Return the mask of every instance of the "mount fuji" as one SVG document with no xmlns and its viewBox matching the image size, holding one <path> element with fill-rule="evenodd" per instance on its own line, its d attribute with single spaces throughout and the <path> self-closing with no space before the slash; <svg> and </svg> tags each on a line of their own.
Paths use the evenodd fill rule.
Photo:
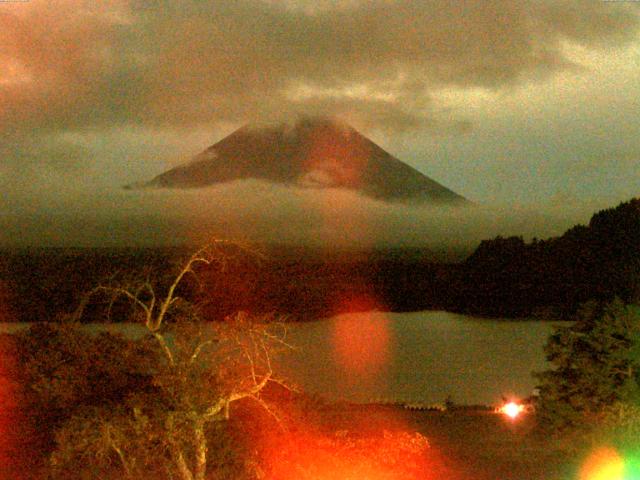
<svg viewBox="0 0 640 480">
<path fill-rule="evenodd" d="M 470 203 L 466 199 L 401 161 L 345 123 L 327 117 L 303 117 L 293 125 L 284 123 L 270 126 L 244 126 L 197 155 L 190 161 L 162 173 L 149 181 L 130 185 L 124 188 L 194 188 L 245 179 L 260 179 L 281 184 L 309 188 L 345 188 L 379 200 L 391 202 L 410 202 L 446 204 L 461 204 Z"/>
</svg>

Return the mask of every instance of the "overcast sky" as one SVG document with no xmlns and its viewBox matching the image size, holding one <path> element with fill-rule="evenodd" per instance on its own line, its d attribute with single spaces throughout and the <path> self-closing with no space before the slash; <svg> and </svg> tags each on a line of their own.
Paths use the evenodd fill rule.
<svg viewBox="0 0 640 480">
<path fill-rule="evenodd" d="M 384 225 L 384 235 L 402 238 L 411 224 L 423 236 L 432 230 L 425 218 L 442 217 L 438 225 L 457 224 L 465 236 L 468 224 L 430 211 L 386 206 L 346 193 L 328 196 L 250 182 L 183 195 L 120 191 L 123 184 L 144 180 L 188 159 L 246 122 L 291 118 L 292 113 L 325 113 L 341 117 L 395 156 L 454 191 L 505 216 L 516 211 L 535 212 L 536 221 L 524 221 L 529 230 L 539 227 L 540 235 L 553 234 L 575 220 L 587 221 L 589 212 L 640 194 L 640 3 L 629 1 L 568 0 L 420 1 L 298 0 L 133 1 L 30 0 L 0 2 L 0 221 L 3 225 L 0 244 L 27 243 L 121 243 L 141 232 L 130 224 L 151 225 L 144 235 L 166 238 L 163 215 L 197 211 L 219 225 L 219 233 L 246 229 L 228 210 L 234 210 L 257 232 L 274 231 L 291 221 L 300 223 L 299 237 L 348 224 Z M 496 218 L 484 215 L 479 235 L 500 234 Z M 344 206 L 326 206 L 328 198 L 343 198 Z M 309 211 L 323 221 L 309 229 Z M 525 213 L 508 228 L 523 228 Z M 549 215 L 563 218 L 552 229 Z"/>
</svg>

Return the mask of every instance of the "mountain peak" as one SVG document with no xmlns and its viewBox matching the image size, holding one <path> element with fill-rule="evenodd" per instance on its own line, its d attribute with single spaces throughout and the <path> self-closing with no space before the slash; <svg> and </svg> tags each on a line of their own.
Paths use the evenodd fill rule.
<svg viewBox="0 0 640 480">
<path fill-rule="evenodd" d="M 263 179 L 277 183 L 308 188 L 343 188 L 353 190 L 370 197 L 387 201 L 417 201 L 458 204 L 467 202 L 465 199 L 394 157 L 346 123 L 338 119 L 321 116 L 301 116 L 293 123 L 245 125 L 194 157 L 191 161 L 162 173 L 148 182 L 130 186 L 130 188 L 148 187 L 165 188 L 194 188 L 248 178 Z"/>
</svg>

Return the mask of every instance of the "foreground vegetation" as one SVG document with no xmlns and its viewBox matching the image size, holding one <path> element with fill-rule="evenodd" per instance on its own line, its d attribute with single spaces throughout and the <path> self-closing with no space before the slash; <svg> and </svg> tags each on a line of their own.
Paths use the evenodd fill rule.
<svg viewBox="0 0 640 480">
<path fill-rule="evenodd" d="M 202 478 L 230 478 L 309 479 L 338 478 L 488 480 L 545 480 L 579 478 L 592 453 L 605 445 L 622 458 L 633 458 L 640 429 L 640 412 L 634 392 L 637 381 L 635 326 L 639 325 L 636 308 L 618 303 L 585 309 L 583 319 L 569 327 L 560 327 L 546 346 L 554 368 L 540 376 L 543 384 L 537 412 L 513 420 L 487 410 L 463 408 L 450 402 L 446 411 L 409 410 L 393 405 L 328 404 L 286 387 L 286 382 L 268 382 L 257 392 L 243 353 L 231 363 L 215 361 L 218 355 L 202 356 L 207 362 L 174 370 L 152 334 L 138 341 L 111 334 L 89 335 L 75 323 L 36 324 L 17 335 L 3 337 L 3 372 L 18 381 L 9 396 L 8 382 L 0 383 L 3 399 L 13 398 L 13 406 L 1 405 L 0 424 L 6 454 L 0 478 L 115 478 L 147 478 L 150 473 L 159 478 L 190 478 L 177 470 L 176 445 L 191 472 L 196 472 L 198 436 L 194 427 L 199 415 L 234 391 L 250 388 L 244 398 L 228 402 L 228 409 L 205 424 L 206 466 Z M 194 344 L 171 341 L 167 346 L 186 360 Z M 233 322 L 236 333 L 248 327 Z M 259 375 L 274 375 L 262 367 Z M 18 359 L 10 369 L 8 359 Z M 629 373 L 621 379 L 619 369 Z M 219 337 L 223 345 L 230 337 Z"/>
<path fill-rule="evenodd" d="M 290 434 L 285 434 L 265 415 L 245 404 L 237 403 L 225 425 L 219 424 L 209 432 L 210 478 L 262 478 L 301 479 L 336 478 L 335 470 L 332 477 L 326 470 L 344 465 L 345 461 L 359 460 L 358 468 L 376 468 L 378 472 L 396 468 L 397 476 L 379 474 L 369 478 L 419 478 L 429 480 L 563 480 L 580 478 L 578 473 L 591 450 L 586 444 L 578 448 L 551 437 L 536 434 L 535 428 L 537 424 L 535 416 L 525 416 L 514 421 L 492 412 L 458 411 L 441 412 L 409 410 L 396 406 L 327 404 L 308 398 L 293 400 L 278 400 L 282 410 L 288 406 L 293 417 L 287 420 L 299 426 Z M 4 463 L 0 478 L 35 479 L 51 478 L 50 456 L 33 440 L 20 443 L 20 448 L 30 448 L 28 456 L 11 458 L 15 465 Z M 88 454 L 76 471 L 67 471 L 64 478 L 93 478 L 89 473 L 80 473 L 97 460 Z M 391 449 L 396 452 L 390 463 L 381 464 L 380 454 Z M 406 472 L 407 459 L 414 459 L 409 468 L 421 468 L 421 476 Z M 322 467 L 327 477 L 311 476 Z M 269 444 L 261 433 L 268 432 Z M 114 475 L 101 478 L 122 478 Z M 30 474 L 19 476 L 17 472 Z"/>
<path fill-rule="evenodd" d="M 55 323 L 37 323 L 6 340 L 4 357 L 14 359 L 14 370 L 5 374 L 22 393 L 21 402 L 12 409 L 38 433 L 31 446 L 42 452 L 40 465 L 31 470 L 46 478 L 117 479 L 167 478 L 185 480 L 203 480 L 211 478 L 318 478 L 318 472 L 346 472 L 355 479 L 374 474 L 379 478 L 425 478 L 424 452 L 429 442 L 418 433 L 385 430 L 374 436 L 324 433 L 308 416 L 316 411 L 304 405 L 306 397 L 296 394 L 272 368 L 272 357 L 282 348 L 288 348 L 279 322 L 267 317 L 253 317 L 241 311 L 220 322 L 203 322 L 200 306 L 180 296 L 183 284 L 191 275 L 198 280 L 206 269 L 222 270 L 237 255 L 245 256 L 243 247 L 215 241 L 178 263 L 170 280 L 158 283 L 151 276 L 113 277 L 110 283 L 96 286 L 85 296 L 75 311 Z M 107 297 L 107 314 L 128 312 L 128 318 L 141 323 L 148 333 L 140 340 L 107 333 L 92 336 L 78 324 L 95 296 Z"/>
</svg>

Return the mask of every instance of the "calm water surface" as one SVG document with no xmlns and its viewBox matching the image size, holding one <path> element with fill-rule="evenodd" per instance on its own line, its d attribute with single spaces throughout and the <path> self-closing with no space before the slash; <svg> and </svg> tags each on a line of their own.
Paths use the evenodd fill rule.
<svg viewBox="0 0 640 480">
<path fill-rule="evenodd" d="M 543 347 L 556 322 L 490 320 L 437 311 L 410 313 L 367 313 L 343 315 L 319 322 L 293 325 L 289 330 L 290 342 L 299 346 L 300 350 L 290 353 L 284 363 L 290 377 L 296 380 L 305 388 L 332 398 L 357 401 L 388 400 L 409 402 L 442 403 L 449 394 L 455 402 L 470 404 L 492 404 L 500 402 L 502 396 L 526 397 L 532 393 L 537 383 L 530 373 L 548 368 L 544 356 Z"/>
<path fill-rule="evenodd" d="M 410 313 L 394 313 L 372 312 L 343 315 L 324 320 L 288 325 L 287 341 L 296 346 L 296 350 L 287 353 L 278 361 L 286 377 L 304 389 L 330 398 L 362 402 L 382 400 L 433 404 L 442 403 L 449 394 L 455 402 L 469 404 L 494 404 L 500 402 L 502 396 L 526 397 L 532 393 L 536 383 L 530 372 L 547 369 L 543 351 L 543 346 L 555 323 L 536 321 L 520 321 L 490 320 L 438 311 L 426 311 Z M 134 336 L 140 327 L 136 325 L 118 325 L 118 329 Z M 15 324 L 0 324 L 0 332 L 15 329 Z M 93 325 L 95 329 L 114 328 L 113 326 Z"/>
</svg>

